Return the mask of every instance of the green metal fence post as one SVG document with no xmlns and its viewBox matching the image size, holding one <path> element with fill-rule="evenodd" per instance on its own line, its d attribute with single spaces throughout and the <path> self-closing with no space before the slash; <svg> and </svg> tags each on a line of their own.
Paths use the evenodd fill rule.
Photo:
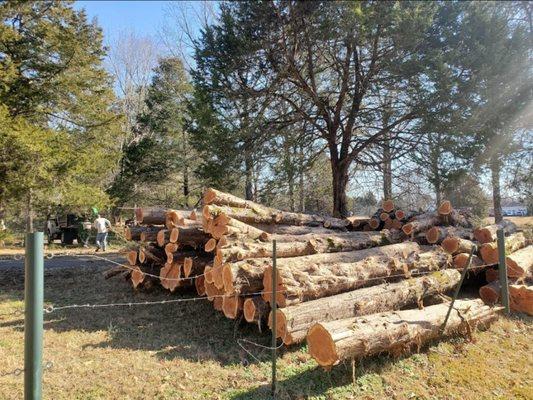
<svg viewBox="0 0 533 400">
<path fill-rule="evenodd" d="M 272 312 L 272 375 L 272 384 L 271 388 L 272 398 L 275 399 L 276 395 L 276 380 L 277 342 L 277 326 L 276 328 L 277 320 L 277 304 L 276 300 L 277 290 L 277 259 L 276 240 L 272 241 L 273 250 L 272 257 L 273 257 L 272 264 L 272 300 L 271 304 Z"/>
<path fill-rule="evenodd" d="M 43 254 L 43 232 L 26 233 L 25 244 L 25 322 L 24 333 L 25 337 L 24 358 L 24 396 L 25 400 L 40 400 L 42 395 L 42 359 L 43 337 L 43 295 L 44 289 Z"/>
<path fill-rule="evenodd" d="M 507 314 L 510 314 L 509 298 L 508 287 L 508 282 L 507 269 L 505 251 L 505 242 L 504 233 L 503 229 L 497 229 L 497 240 L 499 260 L 499 278 L 501 289 L 501 301 L 504 307 Z"/>
</svg>

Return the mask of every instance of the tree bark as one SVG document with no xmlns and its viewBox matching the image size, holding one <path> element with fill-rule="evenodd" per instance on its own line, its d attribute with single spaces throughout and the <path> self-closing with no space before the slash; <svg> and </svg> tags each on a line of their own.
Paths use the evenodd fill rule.
<svg viewBox="0 0 533 400">
<path fill-rule="evenodd" d="M 423 298 L 447 292 L 455 287 L 459 282 L 461 275 L 459 271 L 448 269 L 420 277 L 405 280 L 395 283 L 387 283 L 360 289 L 332 296 L 306 302 L 284 308 L 278 309 L 277 318 L 277 337 L 281 337 L 286 345 L 303 342 L 309 328 L 316 323 L 322 323 L 340 319 L 372 314 L 401 309 L 408 306 L 415 306 L 420 303 Z M 272 321 L 269 317 L 269 326 Z"/>
<path fill-rule="evenodd" d="M 363 357 L 387 352 L 395 355 L 399 355 L 412 348 L 418 348 L 422 345 L 442 336 L 449 336 L 459 333 L 466 334 L 470 333 L 472 327 L 488 324 L 497 319 L 497 312 L 494 308 L 484 305 L 482 300 L 457 300 L 443 332 L 442 327 L 449 308 L 449 303 L 440 304 L 427 307 L 421 310 L 411 310 L 397 311 L 345 319 L 314 325 L 306 336 L 310 354 L 321 367 L 330 368 L 343 360 L 354 358 L 358 359 Z"/>
<path fill-rule="evenodd" d="M 490 164 L 492 185 L 493 203 L 494 214 L 495 222 L 498 223 L 502 222 L 503 218 L 501 204 L 500 176 L 501 162 L 498 158 L 497 154 L 495 154 L 492 159 Z"/>
<path fill-rule="evenodd" d="M 381 280 L 410 276 L 408 271 L 416 269 L 417 273 L 435 270 L 451 264 L 451 257 L 443 252 L 430 252 L 419 254 L 420 249 L 417 243 L 411 242 L 402 243 L 351 252 L 320 254 L 295 258 L 279 259 L 278 264 L 278 285 L 277 302 L 280 307 L 284 307 L 311 300 L 336 294 L 366 286 L 374 285 Z M 267 301 L 272 302 L 272 269 L 269 264 L 264 272 L 263 285 L 264 289 L 263 298 Z"/>
</svg>

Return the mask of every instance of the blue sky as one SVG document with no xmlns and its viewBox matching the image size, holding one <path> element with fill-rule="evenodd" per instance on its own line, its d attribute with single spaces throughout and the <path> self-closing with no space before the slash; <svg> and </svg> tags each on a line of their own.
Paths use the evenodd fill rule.
<svg viewBox="0 0 533 400">
<path fill-rule="evenodd" d="M 166 1 L 77 1 L 74 7 L 78 9 L 85 8 L 90 19 L 96 17 L 99 25 L 103 28 L 106 44 L 121 32 L 128 31 L 133 31 L 139 34 L 157 37 L 160 28 L 164 22 Z"/>
</svg>

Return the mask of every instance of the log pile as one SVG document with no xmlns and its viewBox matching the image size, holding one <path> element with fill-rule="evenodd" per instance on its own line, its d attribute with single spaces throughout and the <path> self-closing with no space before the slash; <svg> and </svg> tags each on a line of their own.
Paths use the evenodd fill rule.
<svg viewBox="0 0 533 400">
<path fill-rule="evenodd" d="M 486 271 L 498 261 L 494 233 L 497 225 L 474 230 L 467 214 L 453 209 L 449 202 L 444 202 L 436 212 L 416 212 L 399 209 L 391 200 L 384 201 L 378 211 L 369 218 L 354 217 L 345 219 L 283 211 L 209 188 L 205 191 L 201 212 L 163 209 L 136 209 L 136 224 L 127 228 L 124 236 L 133 243 L 126 256 L 128 267 L 127 277 L 137 291 L 159 286 L 171 292 L 190 290 L 212 302 L 215 309 L 232 319 L 241 318 L 260 327 L 272 326 L 271 304 L 276 300 L 277 335 L 287 346 L 307 340 L 310 352 L 320 365 L 329 367 L 349 357 L 358 357 L 383 352 L 395 353 L 435 338 L 447 306 L 445 293 L 450 293 L 460 281 L 460 272 L 466 265 L 470 249 L 476 244 L 478 250 L 472 261 L 473 271 Z M 533 260 L 533 248 L 515 226 L 507 222 L 504 227 L 508 238 L 506 243 L 507 263 L 512 278 L 515 309 L 524 311 L 531 303 L 530 283 Z M 495 318 L 495 311 L 478 300 L 462 300 L 452 315 L 445 334 L 462 331 L 466 325 L 486 324 Z M 273 239 L 276 241 L 277 271 L 277 296 L 273 297 L 272 274 Z M 493 292 L 490 301 L 481 296 L 486 303 L 495 304 Z M 491 288 L 498 287 L 498 281 L 494 279 Z M 114 269 L 109 276 L 121 274 Z M 411 324 L 422 320 L 425 324 Z"/>
</svg>

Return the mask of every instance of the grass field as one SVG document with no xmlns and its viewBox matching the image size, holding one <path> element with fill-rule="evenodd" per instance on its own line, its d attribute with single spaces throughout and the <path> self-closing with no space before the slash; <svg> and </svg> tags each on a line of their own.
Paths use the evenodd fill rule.
<svg viewBox="0 0 533 400">
<path fill-rule="evenodd" d="M 55 365 L 44 373 L 44 399 L 269 399 L 270 360 L 268 350 L 241 342 L 251 354 L 242 349 L 238 342 L 243 339 L 269 346 L 269 333 L 260 334 L 256 328 L 230 320 L 214 310 L 209 302 L 202 300 L 175 304 L 91 309 L 71 309 L 45 315 L 44 361 L 52 361 Z M 476 333 L 471 341 L 458 338 L 433 345 L 419 353 L 393 360 L 384 356 L 360 361 L 354 367 L 349 363 L 335 367 L 331 373 L 320 370 L 308 355 L 304 346 L 282 350 L 279 360 L 279 399 L 533 399 L 533 331 L 530 318 L 501 318 L 489 331 Z M 85 267 L 47 269 L 45 273 L 45 301 L 54 305 L 164 300 L 179 297 L 164 292 L 134 293 L 128 283 L 118 279 L 103 280 L 102 273 L 108 266 L 96 263 Z M 0 316 L 0 374 L 23 366 L 23 319 L 19 316 Z M 2 269 L 0 264 L 0 315 L 21 308 L 23 296 L 23 271 Z M 22 399 L 23 376 L 0 376 L 0 399 Z"/>
</svg>

